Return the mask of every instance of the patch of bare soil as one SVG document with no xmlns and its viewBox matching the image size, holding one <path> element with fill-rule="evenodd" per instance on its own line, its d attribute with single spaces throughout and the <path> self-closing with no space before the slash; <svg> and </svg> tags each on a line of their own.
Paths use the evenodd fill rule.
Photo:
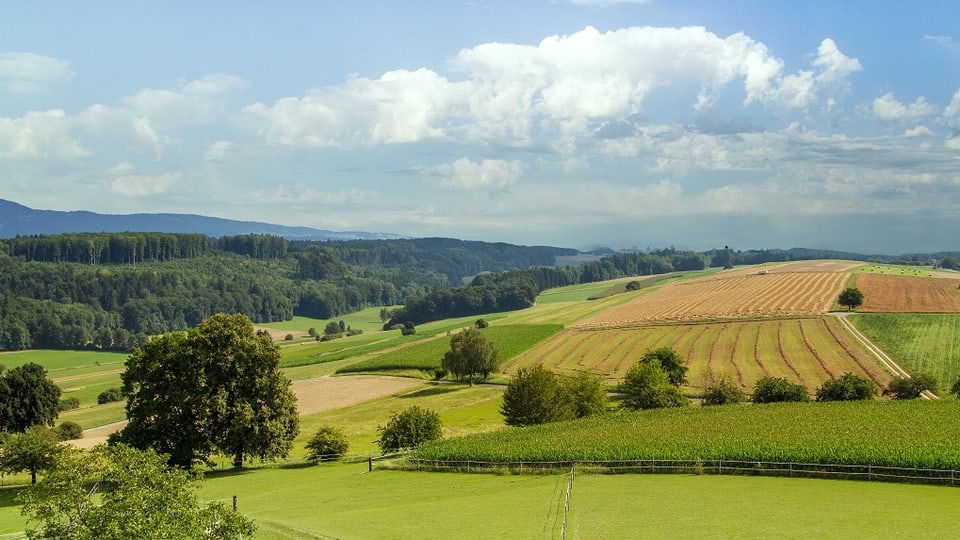
<svg viewBox="0 0 960 540">
<path fill-rule="evenodd" d="M 356 404 L 405 391 L 426 384 L 420 380 L 381 376 L 343 376 L 341 377 L 325 377 L 293 381 L 292 386 L 297 398 L 298 411 L 301 416 Z M 106 441 L 109 435 L 122 429 L 127 422 L 123 421 L 86 430 L 82 439 L 68 441 L 74 446 L 80 448 L 89 448 Z"/>
</svg>

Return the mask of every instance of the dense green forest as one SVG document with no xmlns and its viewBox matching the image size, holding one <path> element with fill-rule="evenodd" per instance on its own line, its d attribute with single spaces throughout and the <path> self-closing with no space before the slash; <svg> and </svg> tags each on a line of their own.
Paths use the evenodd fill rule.
<svg viewBox="0 0 960 540">
<path fill-rule="evenodd" d="M 626 277 L 733 265 L 820 258 L 874 259 L 855 254 L 809 250 L 738 251 L 727 248 L 700 253 L 667 249 L 641 253 L 616 253 L 576 266 L 556 267 L 555 257 L 577 255 L 576 250 L 537 246 L 533 247 L 438 238 L 328 242 L 292 242 L 273 235 L 224 236 L 216 239 L 197 234 L 137 233 L 77 233 L 0 239 L 0 350 L 88 348 L 132 350 L 152 335 L 192 327 L 215 312 L 240 313 L 259 323 L 287 320 L 296 315 L 326 320 L 367 307 L 405 305 L 394 311 L 386 326 L 519 309 L 532 305 L 539 292 L 554 287 Z M 913 264 L 926 264 L 927 257 L 902 258 Z"/>
<path fill-rule="evenodd" d="M 278 236 L 256 235 L 213 238 L 192 234 L 128 233 L 74 234 L 22 237 L 0 240 L 0 351 L 39 348 L 95 348 L 129 350 L 145 342 L 147 336 L 191 327 L 217 312 L 243 313 L 256 322 L 287 320 L 296 315 L 318 318 L 330 318 L 372 306 L 390 306 L 404 303 L 406 299 L 461 285 L 464 279 L 483 272 L 553 265 L 555 256 L 575 254 L 574 250 L 440 239 L 327 242 L 290 242 Z"/>
</svg>

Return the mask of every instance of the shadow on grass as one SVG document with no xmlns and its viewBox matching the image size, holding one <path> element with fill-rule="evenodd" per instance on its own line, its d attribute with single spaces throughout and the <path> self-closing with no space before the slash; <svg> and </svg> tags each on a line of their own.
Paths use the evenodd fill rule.
<svg viewBox="0 0 960 540">
<path fill-rule="evenodd" d="M 8 487 L 4 487 L 0 488 L 0 507 L 10 507 L 19 506 L 19 503 L 15 501 L 15 498 L 22 490 L 27 489 L 27 486 L 12 486 Z"/>
<path fill-rule="evenodd" d="M 455 384 L 443 384 L 441 385 L 436 385 L 398 396 L 400 398 L 419 398 L 446 394 L 467 388 L 467 385 Z"/>
</svg>

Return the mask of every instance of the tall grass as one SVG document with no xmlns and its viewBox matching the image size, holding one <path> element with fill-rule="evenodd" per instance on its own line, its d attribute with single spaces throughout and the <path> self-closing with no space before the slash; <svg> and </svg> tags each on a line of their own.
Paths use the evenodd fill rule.
<svg viewBox="0 0 960 540">
<path fill-rule="evenodd" d="M 853 314 L 849 316 L 851 322 L 895 361 L 911 373 L 925 373 L 933 376 L 938 382 L 942 391 L 947 390 L 960 376 L 960 313 L 946 314 L 872 313 L 870 314 Z"/>
</svg>

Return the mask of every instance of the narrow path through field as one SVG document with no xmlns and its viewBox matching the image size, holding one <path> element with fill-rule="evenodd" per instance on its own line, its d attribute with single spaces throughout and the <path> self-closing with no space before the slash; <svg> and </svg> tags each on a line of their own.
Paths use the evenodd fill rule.
<svg viewBox="0 0 960 540">
<path fill-rule="evenodd" d="M 849 322 L 847 318 L 848 312 L 831 312 L 832 315 L 836 316 L 843 326 L 883 364 L 896 376 L 904 378 L 911 378 L 911 374 L 900 366 L 880 348 L 874 344 L 863 334 Z M 924 391 L 922 395 L 925 399 L 940 399 L 937 395 L 929 391 Z"/>
</svg>

